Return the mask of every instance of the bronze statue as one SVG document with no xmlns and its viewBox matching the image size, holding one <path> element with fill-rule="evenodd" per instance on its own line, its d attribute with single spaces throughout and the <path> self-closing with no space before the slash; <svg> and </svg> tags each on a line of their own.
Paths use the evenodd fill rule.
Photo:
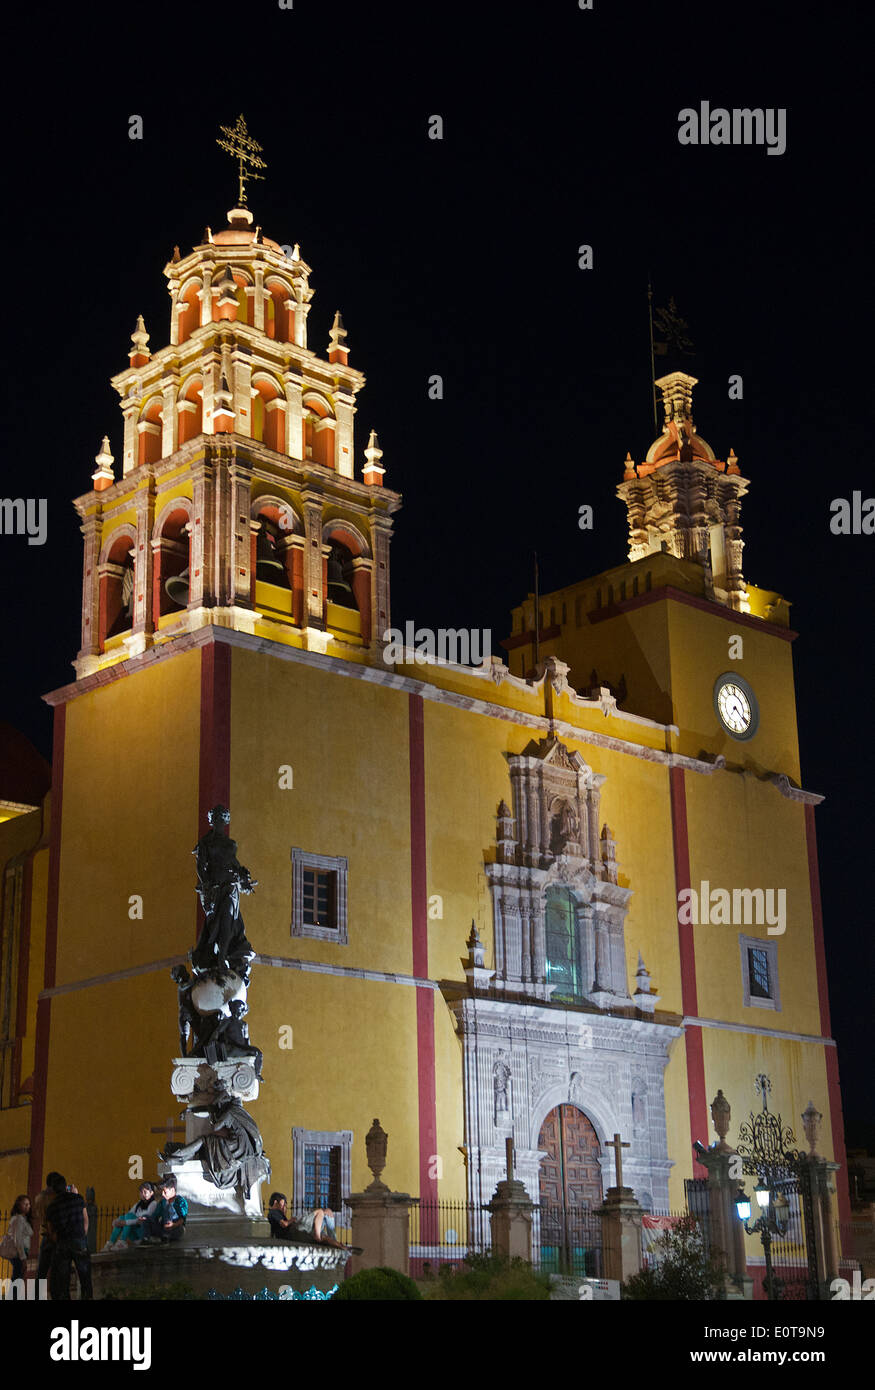
<svg viewBox="0 0 875 1390">
<path fill-rule="evenodd" d="M 210 1107 L 211 1131 L 186 1144 L 169 1142 L 158 1156 L 164 1161 L 185 1161 L 200 1155 L 205 1178 L 219 1188 L 242 1187 L 247 1199 L 254 1183 L 261 1179 L 270 1179 L 270 1163 L 264 1153 L 262 1139 L 257 1125 L 237 1100 L 230 1100 Z"/>
<path fill-rule="evenodd" d="M 241 978 L 248 987 L 250 965 L 254 952 L 246 937 L 239 902 L 240 894 L 253 892 L 257 882 L 237 860 L 237 844 L 228 834 L 231 813 L 221 805 L 216 805 L 208 814 L 210 828 L 195 847 L 198 882 L 198 893 L 206 918 L 197 943 L 190 958 L 195 971 L 202 973 L 217 967 L 227 967 Z"/>
</svg>

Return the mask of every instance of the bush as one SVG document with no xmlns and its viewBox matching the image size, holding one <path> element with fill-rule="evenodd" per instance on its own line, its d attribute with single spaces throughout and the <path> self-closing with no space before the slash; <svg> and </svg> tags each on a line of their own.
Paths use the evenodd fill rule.
<svg viewBox="0 0 875 1390">
<path fill-rule="evenodd" d="M 377 1267 L 360 1271 L 344 1282 L 333 1296 L 333 1301 L 354 1300 L 421 1300 L 422 1295 L 414 1281 L 398 1271 L 387 1267 Z"/>
<path fill-rule="evenodd" d="M 460 1271 L 443 1265 L 436 1280 L 430 1283 L 425 1296 L 428 1300 L 451 1301 L 549 1301 L 551 1286 L 549 1276 L 535 1271 L 529 1263 L 517 1257 L 511 1260 L 495 1255 L 483 1255 L 471 1254 Z"/>
<path fill-rule="evenodd" d="M 643 1270 L 626 1281 L 621 1292 L 624 1299 L 647 1301 L 707 1301 L 720 1300 L 725 1296 L 722 1267 L 717 1260 L 706 1256 L 702 1234 L 695 1217 L 685 1217 L 653 1243 L 660 1260 L 657 1265 Z"/>
</svg>

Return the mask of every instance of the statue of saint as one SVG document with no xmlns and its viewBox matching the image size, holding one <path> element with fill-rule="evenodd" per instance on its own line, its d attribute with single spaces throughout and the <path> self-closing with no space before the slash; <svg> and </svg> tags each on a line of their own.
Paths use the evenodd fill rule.
<svg viewBox="0 0 875 1390">
<path fill-rule="evenodd" d="M 495 1099 L 495 1108 L 496 1116 L 508 1113 L 509 1109 L 509 1102 L 508 1089 L 511 1076 L 511 1070 L 506 1060 L 504 1052 L 500 1048 L 498 1056 L 493 1068 L 493 1079 Z"/>
<path fill-rule="evenodd" d="M 229 1100 L 210 1107 L 211 1131 L 186 1144 L 169 1142 L 158 1156 L 164 1161 L 183 1162 L 199 1155 L 205 1178 L 219 1188 L 241 1187 L 248 1199 L 252 1186 L 260 1179 L 269 1179 L 271 1171 L 270 1163 L 263 1151 L 262 1139 L 257 1125 L 237 1100 Z"/>
<path fill-rule="evenodd" d="M 205 915 L 205 921 L 196 946 L 191 955 L 192 964 L 198 973 L 226 966 L 248 985 L 250 964 L 255 953 L 246 937 L 239 904 L 240 894 L 253 892 L 257 882 L 237 860 L 237 844 L 228 835 L 230 811 L 218 804 L 208 814 L 210 828 L 195 847 L 198 882 L 198 893 Z"/>
</svg>

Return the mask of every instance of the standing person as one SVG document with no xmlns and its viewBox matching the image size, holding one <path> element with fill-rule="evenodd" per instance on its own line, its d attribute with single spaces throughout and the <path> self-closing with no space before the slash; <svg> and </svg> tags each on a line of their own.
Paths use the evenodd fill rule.
<svg viewBox="0 0 875 1390">
<path fill-rule="evenodd" d="M 53 1171 L 47 1174 L 44 1187 L 34 1200 L 33 1209 L 33 1223 L 39 1233 L 40 1241 L 36 1277 L 37 1281 L 47 1279 L 54 1247 L 54 1243 L 50 1237 L 46 1221 L 46 1212 L 50 1204 L 55 1200 L 56 1192 L 54 1185 L 59 1179 L 63 1189 L 64 1180 L 58 1172 Z"/>
<path fill-rule="evenodd" d="M 16 1198 L 12 1208 L 11 1217 L 6 1238 L 14 1246 L 17 1254 L 10 1257 L 13 1280 L 24 1280 L 33 1232 L 30 1222 L 31 1202 L 25 1193 Z"/>
<path fill-rule="evenodd" d="M 68 1185 L 60 1174 L 55 1174 L 54 1190 L 57 1195 L 46 1211 L 46 1220 L 50 1236 L 54 1244 L 49 1274 L 49 1288 L 52 1301 L 70 1300 L 70 1265 L 75 1264 L 80 1286 L 80 1299 L 88 1300 L 92 1299 L 91 1260 L 87 1245 L 88 1218 L 85 1201 L 72 1184 Z"/>
</svg>

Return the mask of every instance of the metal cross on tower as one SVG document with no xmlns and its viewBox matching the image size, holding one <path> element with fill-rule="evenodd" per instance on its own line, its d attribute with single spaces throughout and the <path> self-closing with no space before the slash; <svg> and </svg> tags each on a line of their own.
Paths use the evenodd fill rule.
<svg viewBox="0 0 875 1390">
<path fill-rule="evenodd" d="M 216 143 L 238 161 L 239 195 L 239 205 L 244 208 L 247 203 L 245 184 L 246 180 L 263 180 L 264 176 L 253 170 L 267 168 L 266 163 L 259 157 L 263 148 L 249 135 L 245 120 L 241 113 L 234 127 L 220 127 L 227 140 L 217 139 Z"/>
</svg>

